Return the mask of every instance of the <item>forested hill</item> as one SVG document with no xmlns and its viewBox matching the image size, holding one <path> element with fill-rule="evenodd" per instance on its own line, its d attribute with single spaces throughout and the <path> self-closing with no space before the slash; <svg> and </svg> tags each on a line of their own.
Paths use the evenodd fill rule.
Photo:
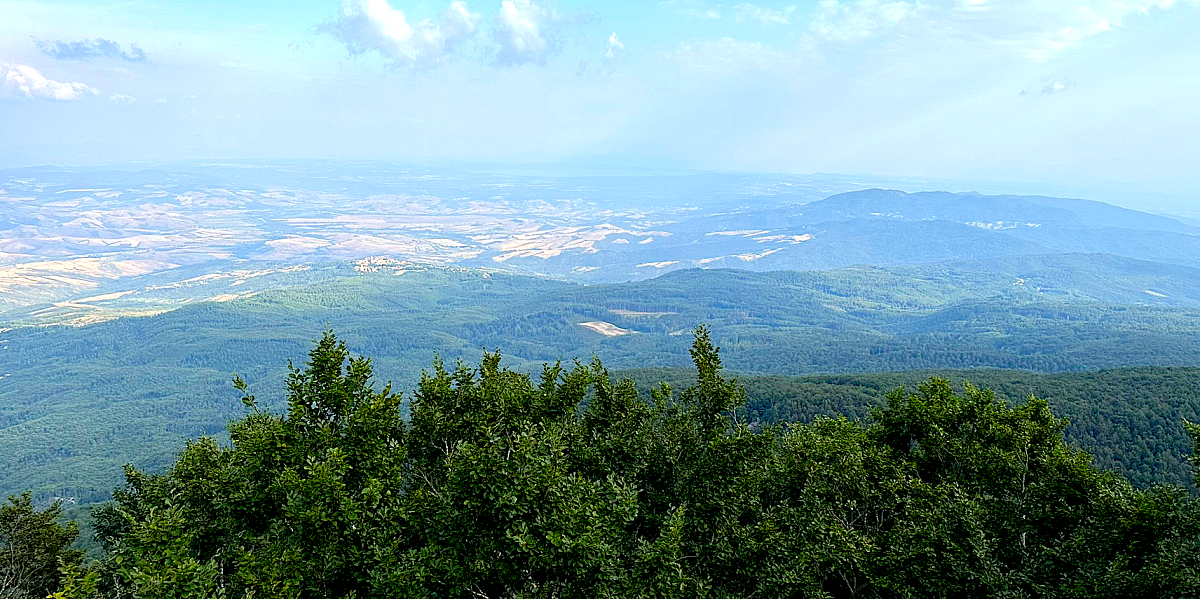
<svg viewBox="0 0 1200 599">
<path fill-rule="evenodd" d="M 885 405 L 887 393 L 901 386 L 912 391 L 932 377 L 944 378 L 960 389 L 965 382 L 994 391 L 998 397 L 1014 405 L 1034 396 L 1047 400 L 1053 412 L 1069 421 L 1064 433 L 1066 441 L 1090 453 L 1097 467 L 1119 473 L 1141 488 L 1162 483 L 1192 486 L 1192 469 L 1187 460 L 1193 446 L 1182 422 L 1200 420 L 1200 368 L 1147 368 L 1142 367 L 1072 373 L 1044 374 L 998 369 L 966 370 L 934 370 L 797 377 L 742 375 L 738 380 L 747 387 L 746 417 L 751 421 L 764 423 L 809 422 L 818 416 L 843 415 L 856 420 L 868 420 L 868 409 Z M 629 377 L 646 393 L 661 381 L 681 390 L 692 383 L 694 376 L 688 369 L 653 368 L 622 371 L 617 376 Z"/>
<path fill-rule="evenodd" d="M 307 271 L 196 282 L 204 297 L 250 288 L 255 295 L 227 301 L 179 303 L 179 294 L 196 292 L 188 287 L 161 289 L 157 298 L 134 295 L 96 302 L 94 312 L 178 308 L 154 316 L 122 318 L 79 327 L 15 326 L 0 337 L 0 452 L 10 457 L 0 465 L 0 492 L 31 488 L 41 497 L 104 498 L 124 462 L 153 468 L 168 463 L 182 440 L 219 432 L 244 410 L 228 385 L 232 372 L 242 374 L 268 407 L 281 405 L 285 362 L 298 356 L 326 327 L 337 329 L 353 350 L 373 357 L 378 379 L 395 381 L 397 389 L 411 389 L 435 352 L 449 362 L 477 359 L 482 348 L 500 349 L 513 367 L 534 370 L 547 361 L 598 356 L 611 368 L 686 365 L 690 330 L 707 322 L 732 371 L 789 375 L 820 373 L 990 367 L 1052 372 L 1135 366 L 1200 366 L 1200 279 L 1189 267 L 1151 264 L 1105 255 L 1071 255 L 904 267 L 857 267 L 832 271 L 759 273 L 725 270 L 688 270 L 642 282 L 588 286 L 489 271 L 431 268 L 396 262 L 373 263 L 370 273 L 349 264 L 314 266 Z"/>
</svg>

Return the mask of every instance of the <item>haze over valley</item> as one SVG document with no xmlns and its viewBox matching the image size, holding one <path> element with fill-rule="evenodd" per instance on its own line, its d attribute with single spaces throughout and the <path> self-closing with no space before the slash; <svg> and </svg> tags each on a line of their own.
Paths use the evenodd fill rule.
<svg viewBox="0 0 1200 599">
<path fill-rule="evenodd" d="M 0 253 L 0 304 L 14 319 L 23 316 L 33 322 L 93 322 L 117 306 L 155 312 L 186 301 L 232 299 L 253 293 L 252 278 L 289 273 L 320 263 L 359 260 L 367 271 L 375 258 L 427 265 L 490 269 L 588 283 L 639 280 L 685 268 L 737 268 L 757 271 L 831 269 L 863 264 L 883 266 L 1075 253 L 1095 253 L 1188 266 L 1200 265 L 1199 226 L 1182 219 L 1138 212 L 1096 202 L 1029 196 L 987 196 L 971 193 L 923 192 L 914 194 L 871 187 L 889 181 L 835 176 L 719 175 L 535 177 L 408 167 L 402 165 L 297 163 L 293 165 L 190 165 L 167 170 L 24 169 L 0 173 L 0 212 L 5 217 Z M 1145 289 L 1148 303 L 1188 303 L 1191 298 Z M 1041 293 L 1068 292 L 1042 280 Z"/>
</svg>

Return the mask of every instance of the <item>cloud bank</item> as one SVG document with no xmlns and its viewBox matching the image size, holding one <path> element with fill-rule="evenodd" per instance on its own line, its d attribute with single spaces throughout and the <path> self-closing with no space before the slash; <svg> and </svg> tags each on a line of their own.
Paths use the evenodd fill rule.
<svg viewBox="0 0 1200 599">
<path fill-rule="evenodd" d="M 319 30 L 330 34 L 342 42 L 352 55 L 376 52 L 388 61 L 401 66 L 427 67 L 442 63 L 455 52 L 461 44 L 475 35 L 480 15 L 471 12 L 462 0 L 454 0 L 436 21 L 430 18 L 410 25 L 402 10 L 391 7 L 386 0 L 344 0 L 339 14 L 335 19 L 320 26 Z"/>
<path fill-rule="evenodd" d="M 892 1 L 880 0 L 821 0 L 808 26 L 807 38 L 810 43 L 823 42 L 858 43 L 906 29 L 916 39 L 954 38 L 980 44 L 985 48 L 1010 50 L 1036 61 L 1045 61 L 1062 52 L 1077 48 L 1089 37 L 1119 28 L 1133 18 L 1147 15 L 1154 11 L 1164 11 L 1183 3 L 1200 4 L 1199 0 L 1013 0 L 1002 3 L 989 0 Z M 749 7 L 742 11 L 746 18 L 759 14 Z M 762 12 L 764 18 L 771 18 L 769 12 Z"/>
<path fill-rule="evenodd" d="M 112 58 L 132 62 L 144 62 L 148 60 L 146 53 L 136 44 L 131 44 L 128 50 L 123 49 L 119 43 L 101 38 L 90 40 L 84 40 L 71 42 L 60 40 L 35 40 L 35 44 L 39 51 L 48 56 L 57 60 L 86 60 L 96 58 Z"/>
<path fill-rule="evenodd" d="M 734 6 L 734 17 L 737 22 L 757 22 L 767 25 L 789 25 L 798 8 L 793 5 L 780 10 L 761 7 L 747 3 Z"/>
<path fill-rule="evenodd" d="M 894 2 L 880 2 L 876 0 L 860 0 L 848 2 L 840 2 L 836 0 L 821 0 L 816 16 L 810 25 L 810 32 L 818 38 L 842 42 L 851 42 L 865 40 L 890 30 L 898 26 L 904 21 L 915 16 L 920 7 L 916 4 L 902 1 Z"/>
<path fill-rule="evenodd" d="M 387 0 L 342 0 L 341 8 L 336 17 L 316 26 L 317 32 L 329 34 L 341 42 L 353 56 L 376 52 L 395 66 L 418 68 L 437 66 L 445 62 L 478 34 L 482 15 L 471 11 L 463 0 L 454 0 L 438 18 L 411 22 L 402 10 L 392 7 Z M 529 0 L 502 0 L 494 18 L 488 55 L 493 66 L 543 65 L 563 50 L 562 27 L 574 21 L 586 21 L 588 17 L 566 16 Z M 610 40 L 610 50 L 614 55 L 620 51 L 621 42 Z"/>
<path fill-rule="evenodd" d="M 89 94 L 98 94 L 97 90 L 85 84 L 77 82 L 64 83 L 48 79 L 32 67 L 18 64 L 0 63 L 0 96 L 33 99 L 64 101 L 79 100 Z"/>
<path fill-rule="evenodd" d="M 544 65 L 548 57 L 558 51 L 559 45 L 548 39 L 544 32 L 546 23 L 555 19 L 555 14 L 527 0 L 503 0 L 497 18 L 494 40 L 499 48 L 494 61 L 502 65 L 517 65 L 529 63 Z"/>
</svg>

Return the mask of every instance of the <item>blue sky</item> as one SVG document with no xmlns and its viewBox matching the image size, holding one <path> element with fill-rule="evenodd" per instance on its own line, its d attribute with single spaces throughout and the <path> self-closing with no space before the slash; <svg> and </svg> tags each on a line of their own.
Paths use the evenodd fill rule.
<svg viewBox="0 0 1200 599">
<path fill-rule="evenodd" d="M 146 160 L 306 158 L 600 163 L 741 171 L 828 172 L 1145 187 L 1184 198 L 1200 187 L 1200 4 L 1194 0 L 986 0 L 768 2 L 479 0 L 127 1 L 52 2 L 0 0 L 0 165 L 97 163 Z"/>
</svg>

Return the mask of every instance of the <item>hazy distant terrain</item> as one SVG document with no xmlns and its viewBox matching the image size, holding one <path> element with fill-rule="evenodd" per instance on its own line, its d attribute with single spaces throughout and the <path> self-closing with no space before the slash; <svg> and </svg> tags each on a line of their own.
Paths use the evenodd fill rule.
<svg viewBox="0 0 1200 599">
<path fill-rule="evenodd" d="M 650 277 L 662 268 L 639 264 L 674 260 L 675 253 L 659 249 L 672 236 L 695 240 L 685 223 L 729 210 L 808 201 L 863 184 L 846 181 L 805 181 L 795 177 L 747 176 L 541 178 L 526 176 L 486 175 L 398 167 L 306 164 L 298 166 L 255 167 L 192 165 L 171 170 L 106 171 L 31 169 L 0 171 L 0 301 L 10 305 L 59 300 L 102 288 L 123 290 L 122 282 L 144 275 L 200 266 L 206 271 L 228 270 L 245 260 L 297 263 L 384 255 L 428 264 L 484 266 L 612 280 Z M 766 246 L 738 235 L 703 238 L 710 231 L 699 223 L 698 234 L 717 253 L 703 257 L 721 259 L 723 252 L 761 254 Z M 192 269 L 173 277 L 182 280 L 196 275 Z"/>
<path fill-rule="evenodd" d="M 1082 200 L 937 192 L 903 193 L 851 178 L 742 175 L 559 177 L 473 173 L 380 165 L 187 165 L 158 170 L 86 171 L 27 169 L 0 172 L 0 451 L 14 457 L 0 468 L 0 493 L 33 487 L 41 497 L 104 498 L 127 461 L 152 468 L 167 464 L 184 439 L 220 432 L 244 408 L 228 383 L 233 372 L 245 375 L 267 406 L 280 399 L 287 359 L 300 359 L 323 329 L 334 328 L 355 351 L 373 357 L 380 378 L 409 389 L 434 355 L 473 363 L 483 348 L 500 349 L 511 363 L 529 370 L 546 361 L 602 358 L 611 369 L 687 365 L 691 329 L 708 323 L 731 370 L 770 375 L 1002 368 L 1049 373 L 1151 365 L 1148 377 L 1171 381 L 1158 399 L 1124 401 L 1099 417 L 1073 403 L 1094 429 L 1073 437 L 1137 481 L 1180 480 L 1181 431 L 1162 432 L 1171 443 L 1124 452 L 1106 445 L 1113 422 L 1177 423 L 1200 408 L 1193 395 L 1171 403 L 1163 398 L 1199 380 L 1194 370 L 1166 372 L 1163 367 L 1200 366 L 1200 227 L 1175 219 Z M 805 414 L 808 386 L 754 404 L 762 414 Z M 843 401 L 837 410 L 860 413 Z"/>
<path fill-rule="evenodd" d="M 0 310 L 40 306 L 56 321 L 97 321 L 95 303 L 129 295 L 127 314 L 149 314 L 175 305 L 155 301 L 136 303 L 137 295 L 173 286 L 196 290 L 170 296 L 177 303 L 208 299 L 227 300 L 254 292 L 249 278 L 298 266 L 379 256 L 422 264 L 495 269 L 589 282 L 640 280 L 683 268 L 736 268 L 762 271 L 829 269 L 861 264 L 892 265 L 1082 252 L 1099 253 L 1187 265 L 1200 265 L 1200 227 L 1179 220 L 1082 200 L 931 192 L 912 194 L 864 187 L 881 183 L 850 178 L 720 174 L 630 177 L 535 177 L 378 165 L 303 164 L 287 166 L 183 165 L 161 170 L 72 170 L 41 168 L 0 171 Z M 210 274 L 229 285 L 202 285 Z"/>
</svg>

